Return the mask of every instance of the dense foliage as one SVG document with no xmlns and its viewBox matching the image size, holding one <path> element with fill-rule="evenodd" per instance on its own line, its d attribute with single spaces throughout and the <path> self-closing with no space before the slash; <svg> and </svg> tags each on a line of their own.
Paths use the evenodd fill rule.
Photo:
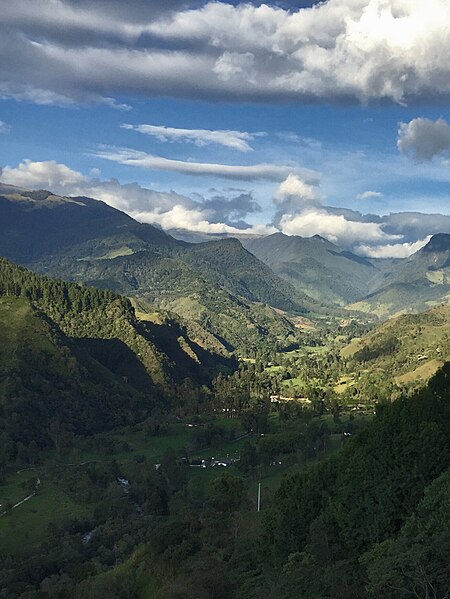
<svg viewBox="0 0 450 599">
<path fill-rule="evenodd" d="M 227 472 L 213 478 L 206 488 L 199 477 L 186 477 L 188 471 L 173 451 L 166 451 L 157 470 L 145 460 L 137 460 L 127 468 L 130 484 L 125 493 L 117 483 L 118 464 L 98 464 L 62 475 L 62 484 L 82 505 L 94 501 L 99 504 L 90 520 L 82 520 L 52 530 L 50 540 L 37 551 L 23 553 L 15 561 L 3 560 L 0 578 L 3 596 L 25 599 L 50 599 L 62 597 L 172 598 L 253 599 L 260 597 L 291 599 L 302 597 L 326 598 L 425 597 L 445 598 L 449 590 L 448 552 L 450 539 L 449 507 L 450 461 L 449 432 L 450 367 L 448 363 L 423 391 L 410 398 L 381 406 L 372 422 L 352 435 L 339 452 L 319 460 L 331 431 L 310 415 L 296 416 L 282 424 L 283 436 L 270 431 L 242 445 L 240 475 Z M 292 452 L 317 457 L 286 478 L 259 518 L 246 494 L 246 483 L 266 460 L 284 458 Z M 196 434 L 197 442 L 209 443 L 222 432 L 213 425 Z"/>
<path fill-rule="evenodd" d="M 0 450 L 0 473 L 11 460 L 27 463 L 34 460 L 37 449 L 53 445 L 59 450 L 75 435 L 91 434 L 123 424 L 145 420 L 158 403 L 168 410 L 181 392 L 188 402 L 189 393 L 194 394 L 197 402 L 202 401 L 201 383 L 208 382 L 217 366 L 226 367 L 227 363 L 192 343 L 183 328 L 175 321 L 157 326 L 150 323 L 138 323 L 129 300 L 111 292 L 42 277 L 0 258 L 0 432 L 2 443 Z M 196 380 L 185 380 L 188 374 Z"/>
</svg>

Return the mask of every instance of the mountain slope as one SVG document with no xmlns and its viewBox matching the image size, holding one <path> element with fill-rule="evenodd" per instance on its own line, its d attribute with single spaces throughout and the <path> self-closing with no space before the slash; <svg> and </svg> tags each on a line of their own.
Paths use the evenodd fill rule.
<svg viewBox="0 0 450 599">
<path fill-rule="evenodd" d="M 141 225 L 124 213 L 109 206 L 103 202 L 84 197 L 74 198 L 62 197 L 47 191 L 17 191 L 13 193 L 9 192 L 0 196 L 0 255 L 24 264 L 38 260 L 44 256 L 68 253 L 73 249 L 79 257 L 89 252 L 99 256 L 105 255 L 110 251 L 135 251 L 151 245 L 177 245 L 176 241 L 158 229 L 149 225 Z"/>
<path fill-rule="evenodd" d="M 450 361 L 450 306 L 440 306 L 419 314 L 406 314 L 392 318 L 380 325 L 360 340 L 355 340 L 348 346 L 342 350 L 342 355 L 346 358 L 351 360 L 351 366 L 355 369 L 363 367 L 373 372 L 380 371 L 384 373 L 385 382 L 392 381 L 399 385 L 414 384 L 429 379 L 446 361 Z"/>
<path fill-rule="evenodd" d="M 291 342 L 296 333 L 295 325 L 275 310 L 299 314 L 316 307 L 316 303 L 273 273 L 270 269 L 242 247 L 238 241 L 230 239 L 196 245 L 178 241 L 152 226 L 138 223 L 126 215 L 100 202 L 87 198 L 63 198 L 44 191 L 32 192 L 17 191 L 0 197 L 0 252 L 37 272 L 74 281 L 80 281 L 129 296 L 177 313 L 191 329 L 196 329 L 206 348 L 247 351 L 260 343 Z"/>
<path fill-rule="evenodd" d="M 405 260 L 393 265 L 393 267 L 380 274 L 373 280 L 374 292 L 358 302 L 352 304 L 350 308 L 361 311 L 374 313 L 381 317 L 385 317 L 402 312 L 416 312 L 425 310 L 433 305 L 450 302 L 450 234 L 439 234 L 432 237 L 426 246 Z"/>
<path fill-rule="evenodd" d="M 33 307 L 29 299 L 22 297 L 0 297 L 0 432 L 4 432 L 13 443 L 21 443 L 26 446 L 34 441 L 40 447 L 51 445 L 52 423 L 70 433 L 81 435 L 91 434 L 126 423 L 132 423 L 143 419 L 157 403 L 154 386 L 142 366 L 141 382 L 147 378 L 147 390 L 138 390 L 135 385 L 127 385 L 121 376 L 104 367 L 96 360 L 75 340 L 68 338 L 45 314 Z"/>
<path fill-rule="evenodd" d="M 35 274 L 4 259 L 0 259 L 0 296 L 13 296 L 26 298 L 69 337 L 78 341 L 96 360 L 106 364 L 113 360 L 113 370 L 141 390 L 146 391 L 156 387 L 168 391 L 178 382 L 189 376 L 202 382 L 208 380 L 208 368 L 227 363 L 224 359 L 204 351 L 199 345 L 192 341 L 179 323 L 162 321 L 159 325 L 145 321 L 139 321 L 129 300 L 113 293 L 52 279 Z M 165 349 L 161 348 L 161 340 L 165 338 Z M 180 354 L 182 347 L 190 349 Z M 111 354 L 117 356 L 114 361 Z"/>
<path fill-rule="evenodd" d="M 370 261 L 343 250 L 320 236 L 305 238 L 297 236 L 287 236 L 280 232 L 266 237 L 244 241 L 243 245 L 256 256 L 268 265 L 280 276 L 319 301 L 327 303 L 336 304 L 341 306 L 359 299 L 368 293 L 370 281 L 375 275 L 377 271 Z"/>
</svg>

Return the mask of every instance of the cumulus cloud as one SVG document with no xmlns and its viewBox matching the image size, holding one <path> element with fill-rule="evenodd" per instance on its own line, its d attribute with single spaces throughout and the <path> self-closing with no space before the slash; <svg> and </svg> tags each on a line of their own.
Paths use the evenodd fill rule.
<svg viewBox="0 0 450 599">
<path fill-rule="evenodd" d="M 274 200 L 276 211 L 273 221 L 277 226 L 286 214 L 294 214 L 302 210 L 306 207 L 317 206 L 321 204 L 322 199 L 318 188 L 319 180 L 317 179 L 307 181 L 301 176 L 291 173 L 286 179 L 282 181 L 275 193 Z"/>
<path fill-rule="evenodd" d="M 284 202 L 287 198 L 296 197 L 302 202 L 314 202 L 318 200 L 318 193 L 316 187 L 303 181 L 299 176 L 290 173 L 287 178 L 281 183 L 275 195 L 276 201 L 280 201 Z"/>
<path fill-rule="evenodd" d="M 187 129 L 156 125 L 144 124 L 135 125 L 127 124 L 123 124 L 121 128 L 137 131 L 141 133 L 155 137 L 159 140 L 164 142 L 171 141 L 189 142 L 201 147 L 211 144 L 217 144 L 243 152 L 249 152 L 253 148 L 248 144 L 258 136 L 265 135 L 262 133 L 253 134 L 241 131 L 224 130 Z"/>
<path fill-rule="evenodd" d="M 195 200 L 184 195 L 173 192 L 160 192 L 143 187 L 136 183 L 122 184 L 115 179 L 104 180 L 94 177 L 87 177 L 63 164 L 52 161 L 35 162 L 25 160 L 16 167 L 7 166 L 2 169 L 0 179 L 2 183 L 30 189 L 46 189 L 62 195 L 93 197 L 127 213 L 139 221 L 158 225 L 167 229 L 176 228 L 205 233 L 247 234 L 269 234 L 276 231 L 273 227 L 262 224 L 250 225 L 243 220 L 249 214 L 260 212 L 261 207 L 250 192 L 241 192 L 236 195 L 234 190 L 224 190 L 223 195 L 217 192 L 211 197 L 206 198 L 197 195 Z"/>
<path fill-rule="evenodd" d="M 446 120 L 442 118 L 433 121 L 427 118 L 416 118 L 407 123 L 401 123 L 399 127 L 397 145 L 399 150 L 404 154 L 410 154 L 417 161 L 424 161 L 433 159 L 435 156 L 450 149 L 450 127 Z"/>
<path fill-rule="evenodd" d="M 191 162 L 169 159 L 126 148 L 108 148 L 96 152 L 95 156 L 125 165 L 137 167 L 175 172 L 183 174 L 202 176 L 212 176 L 230 179 L 251 181 L 258 180 L 280 181 L 293 171 L 302 172 L 305 177 L 313 180 L 317 176 L 314 172 L 294 166 L 269 164 L 264 163 L 253 165 L 232 165 L 224 164 Z"/>
<path fill-rule="evenodd" d="M 325 209 L 311 208 L 294 215 L 290 214 L 285 214 L 280 221 L 280 228 L 282 232 L 288 235 L 297 235 L 308 237 L 318 234 L 332 242 L 345 247 L 351 247 L 363 241 L 371 243 L 380 243 L 400 238 L 402 236 L 390 235 L 385 233 L 379 223 L 371 222 L 364 222 L 348 220 L 345 216 L 333 214 L 329 212 Z"/>
<path fill-rule="evenodd" d="M 371 258 L 406 258 L 418 251 L 426 245 L 432 237 L 428 235 L 426 238 L 410 243 L 387 244 L 383 245 L 371 246 L 363 244 L 355 248 L 359 253 Z"/>
<path fill-rule="evenodd" d="M 382 193 L 377 191 L 371 191 L 369 190 L 364 192 L 357 195 L 357 199 L 362 200 L 378 199 L 384 196 L 383 195 Z"/>
<path fill-rule="evenodd" d="M 1 179 L 3 183 L 14 185 L 30 189 L 41 188 L 58 191 L 62 188 L 68 187 L 75 185 L 84 184 L 87 180 L 82 174 L 75 171 L 63 164 L 56 163 L 55 161 L 35 162 L 27 159 L 20 163 L 18 167 L 13 167 L 5 166 L 1 172 Z"/>
<path fill-rule="evenodd" d="M 243 3 L 162 1 L 132 2 L 72 0 L 16 0 L 3 3 L 0 30 L 2 65 L 0 72 L 0 95 L 46 103 L 55 102 L 106 101 L 116 94 L 153 96 L 157 95 L 211 99 L 273 101 L 309 101 L 315 98 L 343 101 L 387 100 L 402 104 L 417 100 L 449 99 L 450 95 L 450 64 L 448 60 L 450 7 L 447 0 L 331 0 L 306 7 Z"/>
<path fill-rule="evenodd" d="M 365 214 L 352 210 L 325 206 L 313 178 L 308 182 L 297 175 L 288 176 L 280 183 L 275 200 L 277 215 L 272 224 L 248 224 L 247 219 L 253 222 L 262 208 L 252 193 L 239 188 L 210 189 L 206 197 L 199 194 L 185 195 L 172 191 L 164 192 L 146 188 L 136 183 L 121 184 L 117 179 L 101 180 L 99 170 L 91 170 L 88 176 L 54 161 L 35 162 L 25 160 L 17 166 L 6 166 L 1 171 L 0 182 L 28 189 L 46 189 L 62 195 L 94 197 L 126 213 L 140 221 L 158 225 L 166 229 L 185 229 L 201 233 L 235 235 L 250 234 L 267 235 L 280 230 L 287 234 L 308 237 L 318 234 L 342 247 L 370 257 L 404 257 L 416 251 L 426 243 L 430 235 L 440 232 L 450 232 L 450 216 L 436 214 L 406 213 L 397 213 L 381 216 Z"/>
</svg>

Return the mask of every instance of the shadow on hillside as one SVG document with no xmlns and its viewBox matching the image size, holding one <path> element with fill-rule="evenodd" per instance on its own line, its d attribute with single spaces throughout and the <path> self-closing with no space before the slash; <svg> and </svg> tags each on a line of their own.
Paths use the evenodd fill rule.
<svg viewBox="0 0 450 599">
<path fill-rule="evenodd" d="M 152 380 L 145 368 L 133 351 L 124 343 L 118 339 L 79 338 L 75 340 L 76 344 L 116 376 L 136 389 L 143 392 L 148 392 L 154 385 Z"/>
<path fill-rule="evenodd" d="M 234 371 L 237 367 L 236 360 L 205 349 L 188 337 L 186 333 L 176 321 L 169 321 L 162 324 L 158 324 L 150 322 L 141 322 L 140 326 L 144 335 L 152 340 L 176 365 L 177 374 L 174 376 L 180 381 L 184 378 L 189 377 L 201 383 L 209 383 L 214 375 L 221 371 Z"/>
</svg>

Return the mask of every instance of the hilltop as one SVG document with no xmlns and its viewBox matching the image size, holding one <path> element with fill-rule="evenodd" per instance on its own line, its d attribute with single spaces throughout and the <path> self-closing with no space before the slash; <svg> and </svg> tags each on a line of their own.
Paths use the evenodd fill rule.
<svg viewBox="0 0 450 599">
<path fill-rule="evenodd" d="M 48 428 L 53 420 L 64 422 L 66 428 L 77 434 L 90 434 L 106 428 L 144 420 L 157 405 L 168 408 L 176 395 L 177 388 L 189 377 L 193 386 L 211 382 L 214 373 L 233 369 L 234 363 L 204 349 L 191 339 L 180 323 L 173 319 L 159 321 L 139 320 L 129 300 L 113 293 L 37 275 L 4 259 L 0 259 L 0 402 L 2 406 L 1 427 L 13 441 L 27 443 L 35 440 L 40 446 L 48 442 Z"/>
</svg>

